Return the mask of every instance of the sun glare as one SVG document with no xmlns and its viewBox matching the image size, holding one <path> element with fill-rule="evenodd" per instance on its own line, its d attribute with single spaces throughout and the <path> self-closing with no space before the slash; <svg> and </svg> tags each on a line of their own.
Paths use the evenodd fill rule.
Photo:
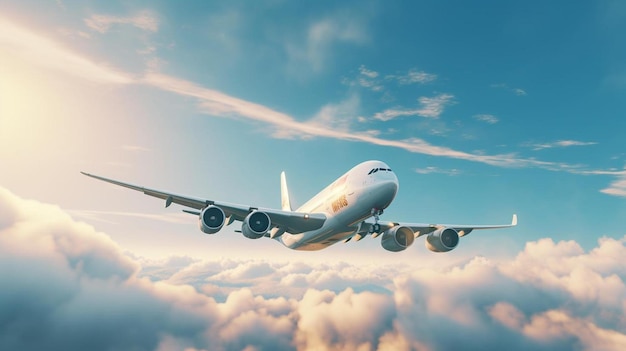
<svg viewBox="0 0 626 351">
<path fill-rule="evenodd" d="M 55 92 L 54 87 L 48 83 L 48 77 L 42 72 L 8 55 L 0 55 L 0 101 L 0 154 L 7 156 L 20 157 L 24 153 L 39 147 L 41 143 L 49 141 L 47 135 L 54 123 L 53 113 L 59 109 L 59 92 Z"/>
</svg>

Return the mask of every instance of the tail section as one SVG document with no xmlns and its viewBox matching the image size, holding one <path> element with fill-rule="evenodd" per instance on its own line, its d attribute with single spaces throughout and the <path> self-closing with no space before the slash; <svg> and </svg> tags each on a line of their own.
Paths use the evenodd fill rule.
<svg viewBox="0 0 626 351">
<path fill-rule="evenodd" d="M 287 184 L 285 172 L 283 171 L 281 174 L 281 204 L 282 210 L 287 211 L 293 211 L 291 205 L 288 189 Z"/>
</svg>

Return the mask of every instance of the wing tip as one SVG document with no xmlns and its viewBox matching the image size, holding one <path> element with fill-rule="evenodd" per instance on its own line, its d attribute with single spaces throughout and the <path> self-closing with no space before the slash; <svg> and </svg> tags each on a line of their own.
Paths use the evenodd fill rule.
<svg viewBox="0 0 626 351">
<path fill-rule="evenodd" d="M 517 226 L 518 222 L 517 214 L 513 214 L 511 225 L 512 226 Z"/>
</svg>

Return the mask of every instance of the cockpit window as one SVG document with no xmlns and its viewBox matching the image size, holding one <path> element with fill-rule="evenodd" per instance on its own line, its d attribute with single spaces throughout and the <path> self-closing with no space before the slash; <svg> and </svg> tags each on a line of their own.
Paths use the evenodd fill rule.
<svg viewBox="0 0 626 351">
<path fill-rule="evenodd" d="M 379 171 L 386 171 L 390 172 L 393 171 L 389 168 L 375 168 L 371 170 L 370 170 L 368 174 L 369 175 L 370 175 Z"/>
</svg>

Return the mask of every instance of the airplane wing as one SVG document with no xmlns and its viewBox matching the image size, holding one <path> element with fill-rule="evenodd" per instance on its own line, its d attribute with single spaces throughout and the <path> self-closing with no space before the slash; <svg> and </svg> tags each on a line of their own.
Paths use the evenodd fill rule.
<svg viewBox="0 0 626 351">
<path fill-rule="evenodd" d="M 459 237 L 462 237 L 468 234 L 474 230 L 485 229 L 493 229 L 513 227 L 517 225 L 517 216 L 515 213 L 510 224 L 488 225 L 478 225 L 456 224 L 437 224 L 415 223 L 387 222 L 379 222 L 380 228 L 380 233 L 381 233 L 396 226 L 403 226 L 411 228 L 415 234 L 415 238 L 420 236 L 429 234 L 441 228 L 452 228 L 458 232 Z M 374 225 L 374 223 L 366 220 L 361 227 L 358 234 L 363 236 L 371 232 Z"/>
<path fill-rule="evenodd" d="M 249 213 L 256 210 L 265 212 L 270 218 L 273 226 L 281 229 L 279 230 L 295 234 L 313 230 L 321 228 L 327 217 L 321 213 L 309 213 L 295 212 L 249 206 L 216 201 L 185 196 L 135 185 L 87 173 L 81 172 L 84 175 L 113 184 L 141 192 L 147 195 L 165 200 L 165 207 L 169 206 L 173 203 L 192 208 L 197 210 L 201 210 L 208 206 L 213 205 L 221 208 L 226 216 L 230 218 L 229 223 L 233 220 L 243 221 Z M 196 214 L 200 214 L 195 212 L 185 210 L 185 212 Z"/>
</svg>

